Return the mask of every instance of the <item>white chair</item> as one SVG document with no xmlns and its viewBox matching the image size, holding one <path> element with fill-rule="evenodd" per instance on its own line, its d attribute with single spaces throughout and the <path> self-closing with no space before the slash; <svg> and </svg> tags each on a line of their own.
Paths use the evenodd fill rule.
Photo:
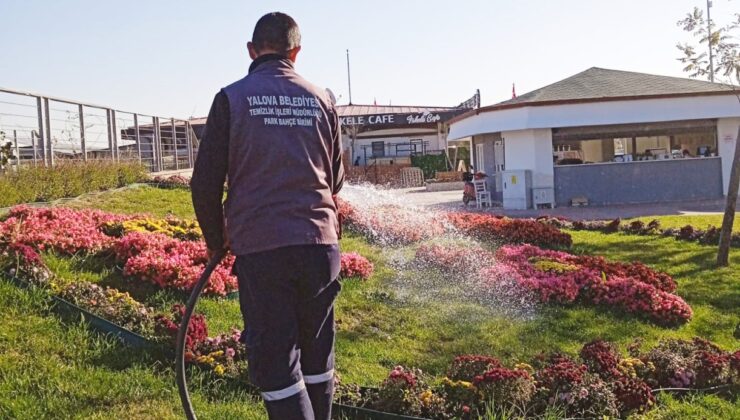
<svg viewBox="0 0 740 420">
<path fill-rule="evenodd" d="M 487 184 L 484 178 L 480 180 L 475 180 L 473 181 L 476 198 L 476 204 L 477 208 L 482 208 L 483 204 L 487 204 L 490 208 L 492 205 L 492 201 L 491 192 L 487 188 Z"/>
</svg>

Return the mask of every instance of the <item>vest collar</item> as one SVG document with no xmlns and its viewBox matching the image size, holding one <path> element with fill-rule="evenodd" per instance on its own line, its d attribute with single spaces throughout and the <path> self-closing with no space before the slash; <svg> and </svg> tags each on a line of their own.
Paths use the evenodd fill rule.
<svg viewBox="0 0 740 420">
<path fill-rule="evenodd" d="M 249 73 L 251 73 L 264 64 L 268 62 L 277 61 L 281 64 L 289 66 L 292 70 L 293 66 L 293 62 L 285 56 L 281 54 L 266 54 L 259 57 L 252 62 L 249 68 Z"/>
</svg>

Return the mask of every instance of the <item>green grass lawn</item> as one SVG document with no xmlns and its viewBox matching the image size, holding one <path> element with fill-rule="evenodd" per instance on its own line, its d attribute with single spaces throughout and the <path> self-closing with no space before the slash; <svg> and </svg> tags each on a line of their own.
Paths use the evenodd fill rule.
<svg viewBox="0 0 740 420">
<path fill-rule="evenodd" d="M 158 217 L 164 217 L 168 215 L 173 215 L 183 218 L 194 218 L 194 212 L 190 195 L 190 191 L 183 189 L 161 189 L 143 185 L 125 190 L 113 192 L 105 192 L 98 195 L 86 197 L 67 204 L 71 208 L 95 208 L 111 212 L 132 214 L 145 213 Z"/>
<path fill-rule="evenodd" d="M 740 249 L 732 249 L 730 268 L 714 269 L 714 248 L 655 236 L 606 235 L 593 232 L 572 232 L 575 252 L 603 255 L 612 260 L 639 261 L 672 274 L 679 284 L 678 293 L 694 308 L 694 320 L 679 328 L 662 328 L 643 319 L 602 308 L 549 306 L 541 308 L 533 320 L 517 320 L 494 315 L 489 309 L 470 302 L 434 298 L 422 301 L 403 299 L 391 285 L 397 277 L 383 249 L 351 234 L 341 241 L 343 251 L 356 251 L 374 261 L 377 271 L 369 281 L 346 280 L 337 305 L 337 369 L 343 381 L 372 386 L 382 380 L 393 366 L 400 364 L 418 367 L 433 374 L 442 374 L 454 355 L 474 353 L 494 355 L 508 362 L 526 361 L 541 351 L 562 351 L 575 354 L 585 342 L 598 338 L 617 342 L 622 348 L 639 336 L 650 345 L 663 338 L 703 336 L 730 350 L 740 347 L 740 342 L 732 334 L 740 319 Z M 166 418 L 179 416 L 179 404 L 170 365 L 106 340 L 75 323 L 63 322 L 48 313 L 43 296 L 19 290 L 2 280 L 0 290 L 0 418 L 8 417 L 5 412 L 31 418 L 51 417 L 118 418 Z M 193 217 L 188 190 L 162 190 L 146 187 L 74 202 L 74 206 L 94 207 L 116 212 Z M 258 402 L 239 391 L 205 383 L 205 378 L 195 375 L 195 406 L 204 418 L 259 418 L 262 412 Z M 648 418 L 740 418 L 738 402 L 712 396 L 692 396 L 685 400 L 661 395 L 662 407 L 650 412 Z M 62 259 L 47 255 L 48 265 L 63 276 L 126 286 L 116 270 L 101 270 L 94 261 Z M 241 319 L 237 301 L 220 298 L 203 298 L 198 309 L 206 314 L 211 334 L 225 331 L 232 326 L 240 327 Z M 146 287 L 132 290 L 138 299 L 150 295 L 146 303 L 163 309 L 183 296 L 168 292 L 147 293 Z"/>
<path fill-rule="evenodd" d="M 118 342 L 98 335 L 73 320 L 62 321 L 48 311 L 48 301 L 42 293 L 20 289 L 3 278 L 0 282 L 0 389 L 0 418 L 7 419 L 104 419 L 182 419 L 180 403 L 174 382 L 174 374 L 169 364 L 153 358 L 142 352 L 121 346 Z M 195 405 L 202 418 L 243 418 L 254 419 L 265 418 L 260 404 L 251 395 L 229 389 L 219 393 L 219 384 L 203 385 L 202 377 L 196 374 L 191 379 L 191 385 L 196 391 L 193 396 Z"/>
</svg>

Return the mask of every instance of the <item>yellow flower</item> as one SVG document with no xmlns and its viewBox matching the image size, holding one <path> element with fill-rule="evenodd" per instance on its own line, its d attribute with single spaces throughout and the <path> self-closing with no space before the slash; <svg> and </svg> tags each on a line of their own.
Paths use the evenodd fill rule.
<svg viewBox="0 0 740 420">
<path fill-rule="evenodd" d="M 535 269 L 544 272 L 554 272 L 560 274 L 564 273 L 578 270 L 578 267 L 576 265 L 563 263 L 542 258 L 530 258 L 530 263 L 532 263 Z"/>
<path fill-rule="evenodd" d="M 432 398 L 432 394 L 431 390 L 427 390 L 420 394 L 420 399 L 424 405 L 428 405 Z"/>
<path fill-rule="evenodd" d="M 531 374 L 534 372 L 534 368 L 530 365 L 526 363 L 518 363 L 516 364 L 515 365 L 515 369 L 519 370 L 523 370 L 526 371 Z"/>
<path fill-rule="evenodd" d="M 474 386 L 471 382 L 459 380 L 457 383 L 458 386 L 468 389 L 474 388 Z"/>
<path fill-rule="evenodd" d="M 217 364 L 214 369 L 214 372 L 219 376 L 223 376 L 225 372 L 225 369 L 223 365 L 219 364 Z"/>
</svg>

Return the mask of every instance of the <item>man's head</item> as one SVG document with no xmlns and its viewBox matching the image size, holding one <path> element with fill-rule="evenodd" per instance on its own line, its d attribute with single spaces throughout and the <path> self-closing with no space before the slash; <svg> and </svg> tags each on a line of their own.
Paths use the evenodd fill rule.
<svg viewBox="0 0 740 420">
<path fill-rule="evenodd" d="M 297 24 L 294 19 L 286 14 L 279 12 L 272 12 L 261 17 L 257 23 L 254 30 L 251 42 L 247 45 L 250 57 L 254 60 L 262 55 L 269 54 L 278 54 L 283 55 L 295 62 L 300 46 L 301 35 Z"/>
</svg>

